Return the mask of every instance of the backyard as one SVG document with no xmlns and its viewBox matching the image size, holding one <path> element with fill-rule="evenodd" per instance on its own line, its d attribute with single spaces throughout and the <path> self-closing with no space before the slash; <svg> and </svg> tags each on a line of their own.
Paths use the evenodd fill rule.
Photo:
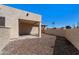
<svg viewBox="0 0 79 59">
<path fill-rule="evenodd" d="M 53 53 L 54 48 L 53 50 L 54 46 L 55 43 L 56 37 L 51 35 L 46 34 L 42 34 L 42 38 L 36 38 L 28 39 L 24 39 L 20 40 L 22 39 L 18 40 L 14 40 L 13 42 L 13 40 L 9 42 L 7 46 L 2 50 L 2 54 L 5 55 L 5 54 L 12 55 L 52 55 Z"/>
</svg>

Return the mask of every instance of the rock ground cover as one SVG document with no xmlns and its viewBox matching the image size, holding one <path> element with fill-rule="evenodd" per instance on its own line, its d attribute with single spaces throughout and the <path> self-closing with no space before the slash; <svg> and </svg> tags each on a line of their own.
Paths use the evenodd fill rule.
<svg viewBox="0 0 79 59">
<path fill-rule="evenodd" d="M 53 53 L 54 46 L 56 38 L 57 37 L 45 34 L 42 34 L 42 38 L 38 38 L 28 39 L 20 40 L 10 41 L 8 44 L 2 51 L 3 52 L 2 55 L 52 55 Z"/>
</svg>

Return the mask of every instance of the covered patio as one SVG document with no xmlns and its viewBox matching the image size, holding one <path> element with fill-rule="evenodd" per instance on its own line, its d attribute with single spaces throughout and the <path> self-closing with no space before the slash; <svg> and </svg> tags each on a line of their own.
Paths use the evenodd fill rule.
<svg viewBox="0 0 79 59">
<path fill-rule="evenodd" d="M 27 37 L 35 37 L 33 36 L 41 37 L 40 32 L 41 34 L 41 23 L 38 21 L 27 20 L 23 19 L 19 19 L 19 36 L 24 38 Z"/>
</svg>

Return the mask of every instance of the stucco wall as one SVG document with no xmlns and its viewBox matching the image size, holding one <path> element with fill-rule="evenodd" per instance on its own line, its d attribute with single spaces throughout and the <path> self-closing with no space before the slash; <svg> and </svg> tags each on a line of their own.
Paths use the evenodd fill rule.
<svg viewBox="0 0 79 59">
<path fill-rule="evenodd" d="M 0 27 L 0 52 L 1 54 L 1 50 L 6 46 L 10 39 L 9 40 L 10 36 L 10 28 Z"/>
<path fill-rule="evenodd" d="M 57 29 L 46 29 L 46 33 L 55 35 L 60 36 L 66 37 L 79 51 L 79 29 L 63 29 L 65 30 Z"/>
<path fill-rule="evenodd" d="M 76 47 L 79 51 L 79 29 L 66 29 L 65 32 L 65 37 Z"/>
<path fill-rule="evenodd" d="M 33 26 L 31 32 L 32 35 L 38 35 L 39 31 L 38 33 L 38 27 L 37 26 Z"/>
<path fill-rule="evenodd" d="M 28 34 L 35 34 L 33 35 L 38 34 L 38 27 L 33 25 L 33 24 L 25 22 L 20 22 L 19 25 L 19 31 L 20 35 L 21 35 L 25 34 L 23 35 Z"/>
<path fill-rule="evenodd" d="M 1 14 L 8 16 L 14 15 L 18 15 L 18 18 L 21 19 L 29 20 L 36 21 L 40 21 L 41 19 L 41 15 L 33 13 L 26 11 L 18 9 L 11 7 L 3 5 L 0 5 L 0 14 L 3 15 Z M 27 14 L 28 12 L 28 16 L 26 16 Z"/>
<path fill-rule="evenodd" d="M 41 22 L 41 16 L 40 15 L 29 12 L 22 10 L 21 10 L 14 8 L 3 5 L 0 5 L 0 16 L 6 17 L 5 18 L 5 27 L 10 27 L 11 28 L 10 37 L 11 38 L 18 38 L 19 34 L 19 30 L 18 26 L 19 26 L 18 20 L 21 19 L 33 21 L 36 21 Z M 29 15 L 27 17 L 26 14 L 29 13 Z M 32 30 L 31 33 L 33 32 Z M 33 27 L 33 29 L 34 29 L 34 28 Z"/>
<path fill-rule="evenodd" d="M 10 34 L 10 38 L 18 38 L 19 36 L 19 25 L 17 16 L 16 15 L 12 17 L 8 16 L 6 18 L 5 25 L 6 27 L 10 27 L 11 29 Z"/>
<path fill-rule="evenodd" d="M 9 7 L 8 6 L 0 5 L 0 16 L 5 17 L 5 27 L 10 27 L 10 31 L 11 29 L 10 34 L 10 38 L 18 38 L 19 35 L 17 34 L 19 34 L 18 29 L 18 22 L 19 14 L 15 12 L 14 13 L 14 9 L 12 9 Z"/>
<path fill-rule="evenodd" d="M 64 30 L 58 29 L 51 29 L 50 28 L 46 29 L 46 30 L 45 34 L 46 33 L 59 36 L 64 36 L 65 32 L 64 34 Z"/>
</svg>

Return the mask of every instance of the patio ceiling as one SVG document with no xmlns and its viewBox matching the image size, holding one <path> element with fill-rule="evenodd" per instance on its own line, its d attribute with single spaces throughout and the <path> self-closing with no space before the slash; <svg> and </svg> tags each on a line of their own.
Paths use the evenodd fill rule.
<svg viewBox="0 0 79 59">
<path fill-rule="evenodd" d="M 39 21 L 33 21 L 29 20 L 19 19 L 19 22 L 23 22 L 28 24 L 37 25 L 38 26 L 39 25 Z"/>
</svg>

